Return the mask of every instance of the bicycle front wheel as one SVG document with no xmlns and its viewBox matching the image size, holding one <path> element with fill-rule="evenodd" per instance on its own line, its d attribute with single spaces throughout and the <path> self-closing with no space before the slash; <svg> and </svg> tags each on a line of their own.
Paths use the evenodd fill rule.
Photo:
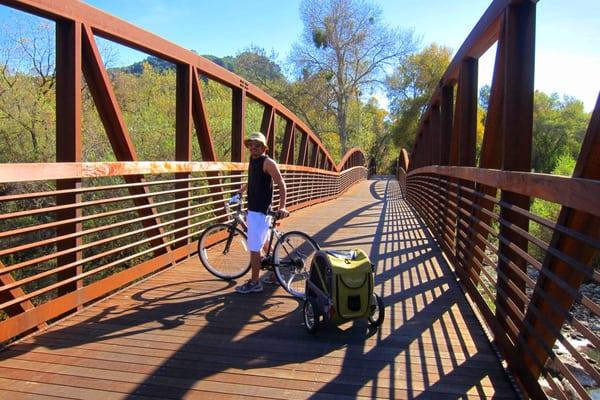
<svg viewBox="0 0 600 400">
<path fill-rule="evenodd" d="M 309 276 L 310 267 L 313 258 L 319 247 L 313 239 L 308 235 L 302 232 L 296 231 L 291 231 L 282 235 L 275 245 L 273 258 L 275 275 L 283 288 L 295 297 L 304 297 L 306 282 Z"/>
<path fill-rule="evenodd" d="M 202 234 L 198 242 L 198 254 L 201 261 L 205 268 L 214 275 L 222 279 L 229 280 L 238 278 L 247 273 L 250 268 L 250 253 L 247 244 L 247 237 L 245 233 L 239 229 L 227 224 L 216 224 L 206 229 Z"/>
</svg>

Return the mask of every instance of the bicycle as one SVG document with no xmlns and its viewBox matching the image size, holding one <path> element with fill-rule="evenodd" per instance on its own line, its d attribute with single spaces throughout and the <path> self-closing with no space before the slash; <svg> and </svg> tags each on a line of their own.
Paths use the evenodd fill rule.
<svg viewBox="0 0 600 400">
<path fill-rule="evenodd" d="M 242 209 L 242 202 L 241 197 L 235 196 L 224 204 L 227 215 L 233 215 L 232 221 L 227 223 L 217 223 L 207 228 L 201 235 L 198 242 L 198 254 L 201 262 L 208 271 L 217 277 L 226 280 L 236 279 L 247 273 L 251 268 L 250 259 L 250 252 L 247 245 L 247 227 L 244 219 L 245 213 Z M 278 213 L 269 210 L 267 215 L 271 216 L 267 253 L 261 262 L 261 269 L 274 272 L 276 278 L 279 283 L 287 292 L 296 297 L 304 297 L 306 282 L 313 256 L 320 249 L 316 242 L 307 234 L 299 231 L 281 232 L 277 229 L 278 223 Z"/>
</svg>

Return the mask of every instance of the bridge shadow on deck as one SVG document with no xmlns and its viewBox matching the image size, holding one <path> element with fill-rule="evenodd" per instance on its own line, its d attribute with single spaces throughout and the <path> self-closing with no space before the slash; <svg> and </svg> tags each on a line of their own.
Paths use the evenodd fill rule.
<svg viewBox="0 0 600 400">
<path fill-rule="evenodd" d="M 5 361 L 44 362 L 60 365 L 55 383 L 120 393 L 129 398 L 181 398 L 237 396 L 271 398 L 393 398 L 422 399 L 517 398 L 433 239 L 413 210 L 403 199 L 396 181 L 380 178 L 353 189 L 345 196 L 353 206 L 332 222 L 311 233 L 323 247 L 368 249 L 371 259 L 377 263 L 376 289 L 386 304 L 386 321 L 379 330 L 373 331 L 363 319 L 339 327 L 325 326 L 313 337 L 303 328 L 299 302 L 268 285 L 262 294 L 240 295 L 231 291 L 233 283 L 213 279 L 196 264 L 174 268 L 92 308 L 100 313 L 88 310 L 65 321 L 60 326 L 0 353 L 0 368 Z M 336 200 L 319 206 L 321 210 L 337 205 Z M 23 368 L 23 363 L 9 363 L 10 368 Z M 76 376 L 77 383 L 65 376 Z"/>
</svg>

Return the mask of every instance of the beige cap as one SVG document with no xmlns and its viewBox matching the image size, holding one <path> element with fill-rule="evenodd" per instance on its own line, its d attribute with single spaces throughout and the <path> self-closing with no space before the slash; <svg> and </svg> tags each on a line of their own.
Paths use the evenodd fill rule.
<svg viewBox="0 0 600 400">
<path fill-rule="evenodd" d="M 250 141 L 257 141 L 261 143 L 266 147 L 267 145 L 265 136 L 260 132 L 252 132 L 244 141 L 245 146 Z"/>
</svg>

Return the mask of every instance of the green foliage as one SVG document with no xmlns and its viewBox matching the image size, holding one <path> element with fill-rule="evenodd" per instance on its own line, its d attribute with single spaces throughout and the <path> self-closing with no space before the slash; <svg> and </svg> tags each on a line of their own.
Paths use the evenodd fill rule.
<svg viewBox="0 0 600 400">
<path fill-rule="evenodd" d="M 117 99 L 121 108 L 126 125 L 140 160 L 175 160 L 175 97 L 176 71 L 172 69 L 166 69 L 158 70 L 145 63 L 140 74 L 131 74 L 119 72 L 112 74 L 111 78 Z"/>
<path fill-rule="evenodd" d="M 417 131 L 419 121 L 440 79 L 450 62 L 452 50 L 434 43 L 425 48 L 420 52 L 409 56 L 405 62 L 397 66 L 391 76 L 387 78 L 386 86 L 393 119 L 392 133 L 397 147 L 412 148 Z"/>
<path fill-rule="evenodd" d="M 211 134 L 218 160 L 230 161 L 231 157 L 232 108 L 231 104 L 232 96 L 232 90 L 223 85 L 210 80 L 201 83 L 204 98 L 206 103 L 206 107 L 208 118 L 208 124 L 211 130 Z"/>
<path fill-rule="evenodd" d="M 534 98 L 532 168 L 537 172 L 549 173 L 555 169 L 562 155 L 569 155 L 573 160 L 577 158 L 590 116 L 584 110 L 583 103 L 571 97 L 566 96 L 561 100 L 556 93 L 549 95 L 542 92 L 536 91 Z"/>
<path fill-rule="evenodd" d="M 264 49 L 256 47 L 251 47 L 237 55 L 233 60 L 232 66 L 235 73 L 245 78 L 256 85 L 269 87 L 274 84 L 286 80 L 280 67 L 275 60 L 276 54 L 267 55 Z"/>
<path fill-rule="evenodd" d="M 17 73 L 0 80 L 0 162 L 42 162 L 55 161 L 55 91 L 53 81 L 46 81 L 39 77 L 21 73 Z"/>
<path fill-rule="evenodd" d="M 154 70 L 160 73 L 164 72 L 169 70 L 174 71 L 176 70 L 176 65 L 170 62 L 157 57 L 152 56 L 148 56 L 147 58 L 141 61 L 137 62 L 125 67 L 119 68 L 114 68 L 110 71 L 138 75 L 143 74 L 145 70 L 147 70 L 149 66 Z"/>
<path fill-rule="evenodd" d="M 558 157 L 557 164 L 551 174 L 566 176 L 572 176 L 576 164 L 576 160 L 569 154 L 564 154 Z"/>
</svg>

